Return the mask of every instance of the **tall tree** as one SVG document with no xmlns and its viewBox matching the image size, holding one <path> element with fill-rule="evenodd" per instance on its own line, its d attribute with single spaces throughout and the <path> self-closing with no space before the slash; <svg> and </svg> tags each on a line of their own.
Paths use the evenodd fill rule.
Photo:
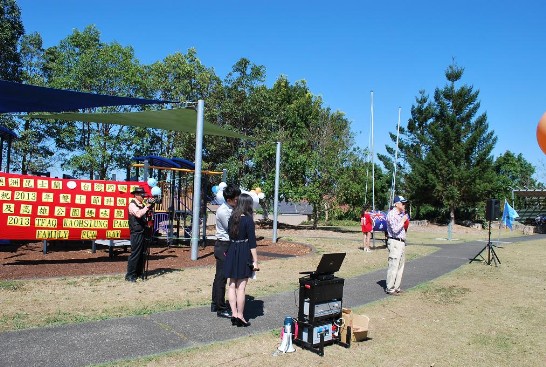
<svg viewBox="0 0 546 367">
<path fill-rule="evenodd" d="M 189 102 L 188 107 L 201 99 L 205 100 L 205 111 L 207 121 L 215 122 L 215 118 L 210 118 L 215 112 L 214 96 L 222 93 L 221 80 L 215 74 L 213 69 L 203 65 L 197 56 L 196 50 L 192 48 L 185 55 L 179 52 L 168 56 L 150 66 L 148 72 L 151 87 L 160 98 L 165 100 Z M 195 134 L 190 134 L 171 131 L 158 131 L 156 146 L 159 148 L 156 154 L 171 157 L 186 158 L 192 160 L 194 156 Z M 206 144 L 207 151 L 204 157 L 203 168 L 209 168 L 210 162 L 210 145 Z M 205 143 L 210 143 L 211 139 L 205 137 Z"/>
<path fill-rule="evenodd" d="M 434 207 L 447 210 L 450 222 L 455 223 L 455 213 L 476 207 L 495 191 L 496 176 L 493 167 L 492 151 L 497 139 L 492 131 L 489 131 L 486 113 L 478 114 L 481 105 L 478 99 L 479 92 L 467 85 L 457 86 L 465 70 L 454 63 L 447 68 L 445 75 L 448 82 L 442 89 L 436 88 L 434 95 L 434 101 L 429 103 L 427 96 L 422 91 L 416 105 L 412 107 L 412 116 L 402 138 L 401 149 L 408 164 L 410 173 L 406 176 L 406 189 L 413 202 L 418 205 L 430 204 Z"/>
<path fill-rule="evenodd" d="M 545 186 L 533 178 L 535 171 L 535 167 L 523 157 L 521 153 L 516 155 L 510 151 L 507 151 L 495 159 L 494 165 L 494 169 L 497 174 L 498 179 L 497 180 L 498 188 L 497 194 L 493 197 L 504 198 L 510 198 L 512 190 L 523 189 L 541 189 Z"/>
<path fill-rule="evenodd" d="M 15 0 L 0 0 L 0 79 L 19 82 L 21 81 L 21 60 L 18 48 L 19 41 L 24 34 L 24 28 L 22 23 L 20 10 Z M 13 116 L 4 114 L 0 114 L 0 125 L 12 130 L 16 129 L 17 124 Z M 4 158 L 5 153 L 7 156 L 7 150 L 0 149 L 0 155 Z M 3 144 L 0 148 L 4 148 Z M 2 162 L 6 162 L 3 158 Z"/>
<path fill-rule="evenodd" d="M 100 41 L 100 32 L 93 26 L 88 26 L 83 31 L 75 30 L 57 46 L 46 50 L 46 64 L 45 68 L 49 86 L 60 88 L 111 95 L 135 97 L 146 97 L 147 85 L 145 84 L 144 71 L 136 59 L 132 48 L 122 46 L 115 42 L 107 44 Z M 135 130 L 123 126 L 111 124 L 85 123 L 77 124 L 60 122 L 56 126 L 56 146 L 64 150 L 66 156 L 63 167 L 70 169 L 76 175 L 87 173 L 89 177 L 105 179 L 112 170 L 124 168 L 134 151 L 134 147 L 145 147 L 148 152 L 153 146 L 154 140 L 143 138 L 134 132 Z M 90 110 L 90 111 L 121 112 L 131 110 L 127 107 L 111 107 Z"/>
<path fill-rule="evenodd" d="M 20 163 L 20 169 L 22 174 L 34 172 L 46 172 L 51 166 L 61 162 L 55 162 L 53 138 L 51 134 L 52 130 L 52 124 L 47 121 L 32 119 L 32 114 L 29 114 L 19 125 L 18 133 L 19 137 L 14 145 L 18 163 Z M 42 46 L 42 37 L 37 33 L 22 36 L 20 47 L 22 79 L 26 83 L 41 86 L 45 86 L 45 77 L 43 73 L 44 61 L 44 50 Z"/>
<path fill-rule="evenodd" d="M 15 0 L 0 0 L 0 79 L 21 82 L 21 60 L 18 48 L 19 39 L 24 35 L 24 28 L 21 19 L 21 14 L 20 9 Z"/>
</svg>

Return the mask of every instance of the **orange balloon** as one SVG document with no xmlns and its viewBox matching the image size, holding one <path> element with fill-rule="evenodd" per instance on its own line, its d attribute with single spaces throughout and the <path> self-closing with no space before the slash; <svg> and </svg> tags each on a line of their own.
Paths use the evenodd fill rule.
<svg viewBox="0 0 546 367">
<path fill-rule="evenodd" d="M 544 113 L 540 120 L 538 124 L 536 133 L 538 144 L 542 151 L 546 154 L 546 113 Z"/>
</svg>

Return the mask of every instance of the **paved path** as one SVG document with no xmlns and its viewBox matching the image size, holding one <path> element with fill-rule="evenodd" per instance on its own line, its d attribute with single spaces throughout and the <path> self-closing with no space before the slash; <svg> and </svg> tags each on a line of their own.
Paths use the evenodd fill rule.
<svg viewBox="0 0 546 367">
<path fill-rule="evenodd" d="M 0 366 L 39 366 L 74 367 L 132 358 L 170 351 L 263 332 L 281 327 L 285 315 L 298 316 L 297 291 L 290 291 L 247 302 L 245 313 L 252 324 L 250 328 L 234 328 L 228 319 L 219 319 L 205 307 L 161 313 L 145 316 L 128 317 L 109 320 L 0 333 Z M 406 263 L 403 285 L 406 290 L 419 284 L 439 277 L 467 263 L 485 246 L 485 242 L 477 241 L 463 244 L 445 244 L 437 245 L 440 249 L 432 254 Z M 387 297 L 383 290 L 385 284 L 386 268 L 353 278 L 345 279 L 343 307 L 354 308 Z M 506 241 L 515 242 L 529 240 L 546 239 L 546 234 L 514 238 Z M 502 263 L 502 250 L 498 248 L 497 252 Z"/>
</svg>

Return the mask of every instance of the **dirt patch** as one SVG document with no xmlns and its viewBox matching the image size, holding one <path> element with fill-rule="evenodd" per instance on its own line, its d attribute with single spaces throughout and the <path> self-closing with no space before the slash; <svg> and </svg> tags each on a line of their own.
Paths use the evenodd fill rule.
<svg viewBox="0 0 546 367">
<path fill-rule="evenodd" d="M 48 244 L 46 255 L 43 251 L 43 242 L 7 244 L 9 245 L 0 245 L 0 280 L 39 278 L 90 275 L 125 274 L 130 248 L 116 247 L 111 257 L 107 246 L 97 246 L 96 252 L 92 253 L 92 243 L 84 243 L 77 241 L 53 241 Z M 191 246 L 168 246 L 159 244 L 151 247 L 148 268 L 149 273 L 185 268 L 211 265 L 215 263 L 213 242 L 209 242 L 206 247 L 199 246 L 198 257 L 196 261 L 191 260 Z M 260 262 L 276 258 L 299 256 L 310 252 L 311 248 L 305 245 L 281 241 L 274 244 L 270 239 L 260 238 L 258 242 L 258 251 Z"/>
</svg>

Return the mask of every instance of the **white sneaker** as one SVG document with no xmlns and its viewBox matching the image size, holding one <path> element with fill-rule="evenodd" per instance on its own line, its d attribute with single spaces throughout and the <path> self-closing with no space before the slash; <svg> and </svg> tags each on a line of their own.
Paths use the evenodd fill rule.
<svg viewBox="0 0 546 367">
<path fill-rule="evenodd" d="M 369 248 L 365 248 L 364 251 L 367 252 L 371 252 L 371 249 Z"/>
</svg>

